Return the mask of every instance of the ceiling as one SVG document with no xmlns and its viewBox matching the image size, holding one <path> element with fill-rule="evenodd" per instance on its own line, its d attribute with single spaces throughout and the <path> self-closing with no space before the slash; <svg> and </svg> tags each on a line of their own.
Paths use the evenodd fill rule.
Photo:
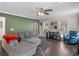
<svg viewBox="0 0 79 59">
<path fill-rule="evenodd" d="M 72 14 L 77 13 L 79 12 L 79 3 L 77 2 L 61 2 L 63 3 L 55 2 L 0 2 L 0 11 L 6 13 L 19 16 L 26 17 L 39 20 L 44 20 L 44 21 L 49 19 L 49 20 L 53 18 L 54 17 L 64 16 Z M 37 17 L 36 8 L 40 8 L 53 9 L 53 11 L 48 13 L 50 13 L 50 15 L 38 16 Z"/>
</svg>

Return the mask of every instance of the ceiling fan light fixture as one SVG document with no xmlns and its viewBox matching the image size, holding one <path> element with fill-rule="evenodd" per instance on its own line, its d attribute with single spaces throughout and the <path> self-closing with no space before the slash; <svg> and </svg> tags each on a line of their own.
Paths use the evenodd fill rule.
<svg viewBox="0 0 79 59">
<path fill-rule="evenodd" d="M 49 12 L 54 10 L 51 9 L 46 9 L 40 8 L 36 8 L 37 14 L 39 16 L 49 15 L 48 11 Z"/>
<path fill-rule="evenodd" d="M 45 13 L 39 12 L 38 11 L 38 16 L 43 16 L 44 14 Z"/>
</svg>

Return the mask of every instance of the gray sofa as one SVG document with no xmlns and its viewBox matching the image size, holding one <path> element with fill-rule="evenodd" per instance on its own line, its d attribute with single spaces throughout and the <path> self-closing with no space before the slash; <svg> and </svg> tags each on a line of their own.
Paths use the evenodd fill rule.
<svg viewBox="0 0 79 59">
<path fill-rule="evenodd" d="M 41 40 L 37 37 L 32 37 L 28 38 L 26 40 L 22 40 L 15 46 L 10 46 L 9 43 L 8 45 L 4 39 L 3 38 L 2 45 L 3 47 L 8 54 L 8 55 L 13 56 L 31 56 L 36 53 L 36 51 L 37 47 L 41 44 Z"/>
</svg>

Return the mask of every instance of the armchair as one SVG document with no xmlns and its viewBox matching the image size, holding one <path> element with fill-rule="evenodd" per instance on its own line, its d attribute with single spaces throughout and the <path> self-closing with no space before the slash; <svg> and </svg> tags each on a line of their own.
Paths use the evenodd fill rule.
<svg viewBox="0 0 79 59">
<path fill-rule="evenodd" d="M 75 31 L 70 31 L 70 33 L 68 34 L 64 34 L 64 40 L 67 42 L 71 44 L 77 44 L 79 40 L 79 32 Z"/>
</svg>

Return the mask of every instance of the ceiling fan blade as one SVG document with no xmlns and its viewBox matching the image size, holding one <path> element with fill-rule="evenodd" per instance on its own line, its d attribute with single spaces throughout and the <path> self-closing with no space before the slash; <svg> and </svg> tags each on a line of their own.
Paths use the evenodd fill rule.
<svg viewBox="0 0 79 59">
<path fill-rule="evenodd" d="M 44 12 L 44 9 L 42 8 L 36 8 L 37 12 Z"/>
<path fill-rule="evenodd" d="M 45 12 L 44 14 L 48 15 L 50 14 Z"/>
<path fill-rule="evenodd" d="M 54 11 L 51 9 L 46 9 L 48 10 L 44 10 L 47 11 Z"/>
</svg>

